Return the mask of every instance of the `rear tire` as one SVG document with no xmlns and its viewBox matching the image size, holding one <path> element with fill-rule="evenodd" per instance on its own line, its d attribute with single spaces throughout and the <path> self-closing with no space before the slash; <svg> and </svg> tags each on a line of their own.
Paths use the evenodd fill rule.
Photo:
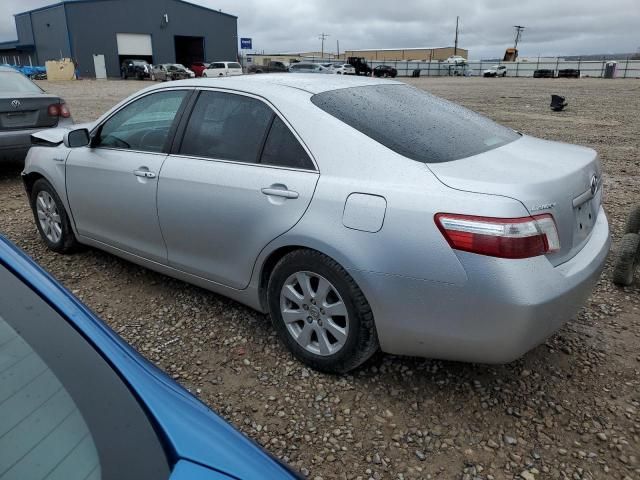
<svg viewBox="0 0 640 480">
<path fill-rule="evenodd" d="M 636 233 L 628 233 L 623 236 L 619 246 L 618 257 L 614 267 L 612 279 L 615 284 L 623 286 L 627 286 L 632 284 L 636 267 L 640 258 L 640 234 Z"/>
<path fill-rule="evenodd" d="M 638 206 L 633 207 L 628 215 L 624 230 L 624 234 L 631 233 L 640 233 L 640 205 L 636 205 Z"/>
<path fill-rule="evenodd" d="M 379 347 L 372 311 L 363 293 L 348 273 L 335 261 L 319 252 L 308 250 L 297 250 L 286 255 L 276 264 L 268 283 L 267 299 L 273 325 L 281 340 L 297 358 L 314 369 L 329 373 L 345 373 L 358 367 L 378 351 Z M 286 323 L 282 313 L 289 314 Z M 291 291 L 295 301 L 291 301 Z M 302 283 L 296 279 L 302 278 Z"/>
<path fill-rule="evenodd" d="M 60 253 L 70 253 L 78 249 L 79 245 L 76 239 L 71 226 L 70 221 L 63 204 L 52 185 L 46 180 L 41 178 L 34 183 L 31 192 L 30 201 L 36 225 L 41 236 L 48 248 L 53 251 Z"/>
</svg>

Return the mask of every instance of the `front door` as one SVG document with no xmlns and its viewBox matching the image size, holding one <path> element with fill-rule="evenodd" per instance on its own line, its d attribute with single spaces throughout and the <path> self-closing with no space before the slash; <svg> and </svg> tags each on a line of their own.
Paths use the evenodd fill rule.
<svg viewBox="0 0 640 480">
<path fill-rule="evenodd" d="M 106 79 L 107 77 L 105 62 L 105 56 L 101 54 L 94 54 L 93 57 L 94 62 L 95 78 L 98 79 Z"/>
<path fill-rule="evenodd" d="M 165 160 L 173 124 L 190 90 L 168 90 L 143 96 L 128 104 L 111 116 L 95 130 L 92 146 L 72 150 L 67 160 L 66 175 L 67 192 L 73 219 L 80 235 L 155 261 L 166 262 L 166 250 L 159 227 L 156 202 L 158 175 Z"/>
<path fill-rule="evenodd" d="M 164 238 L 167 244 L 169 264 L 176 268 L 240 290 L 248 285 L 258 255 L 268 243 L 294 226 L 303 215 L 312 197 L 319 176 L 308 154 L 283 120 L 264 102 L 250 96 L 203 90 L 194 106 L 180 146 L 163 164 L 158 192 L 158 213 Z"/>
</svg>

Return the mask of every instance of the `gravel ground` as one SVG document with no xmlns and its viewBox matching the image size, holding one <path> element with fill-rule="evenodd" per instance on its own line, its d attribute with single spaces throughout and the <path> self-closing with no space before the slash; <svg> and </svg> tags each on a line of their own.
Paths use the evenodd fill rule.
<svg viewBox="0 0 640 480">
<path fill-rule="evenodd" d="M 640 285 L 619 289 L 610 283 L 611 261 L 584 309 L 555 336 L 517 361 L 505 366 L 488 366 L 379 355 L 354 374 L 340 377 L 321 375 L 298 364 L 278 342 L 266 318 L 225 298 L 133 265 L 91 248 L 73 256 L 61 256 L 48 251 L 39 239 L 19 179 L 19 168 L 0 167 L 0 231 L 20 246 L 108 322 L 125 339 L 246 434 L 312 479 L 393 478 L 529 479 L 556 478 L 585 479 L 597 478 L 640 479 Z M 536 136 L 592 146 L 600 152 L 605 172 L 606 205 L 616 246 L 628 208 L 640 199 L 640 83 L 636 80 L 438 79 L 410 79 L 412 83 L 483 113 L 504 124 Z M 44 89 L 65 96 L 77 121 L 90 120 L 144 84 L 121 81 L 42 83 Z M 548 107 L 551 92 L 566 95 L 570 105 L 564 113 L 552 113 Z"/>
</svg>

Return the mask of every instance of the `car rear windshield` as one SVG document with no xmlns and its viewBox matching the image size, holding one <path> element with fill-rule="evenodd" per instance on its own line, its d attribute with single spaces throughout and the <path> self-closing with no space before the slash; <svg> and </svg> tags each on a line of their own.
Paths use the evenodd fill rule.
<svg viewBox="0 0 640 480">
<path fill-rule="evenodd" d="M 30 80 L 18 72 L 0 72 L 0 93 L 42 93 L 42 90 Z"/>
<path fill-rule="evenodd" d="M 425 163 L 438 163 L 451 161 L 475 155 L 504 145 L 521 137 L 518 133 L 456 104 L 436 97 L 422 90 L 406 85 L 372 85 L 333 90 L 314 95 L 311 100 L 318 107 L 390 149 L 408 158 Z"/>
</svg>

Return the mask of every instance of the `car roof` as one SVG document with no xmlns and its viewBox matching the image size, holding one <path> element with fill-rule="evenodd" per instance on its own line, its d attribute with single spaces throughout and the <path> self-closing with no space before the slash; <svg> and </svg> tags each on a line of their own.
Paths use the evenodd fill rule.
<svg viewBox="0 0 640 480">
<path fill-rule="evenodd" d="M 248 75 L 210 79 L 185 80 L 164 84 L 165 88 L 174 85 L 186 85 L 196 87 L 218 87 L 238 90 L 250 93 L 269 93 L 270 89 L 274 93 L 288 89 L 302 90 L 314 94 L 347 88 L 386 84 L 404 85 L 403 82 L 398 81 L 356 76 L 349 77 L 300 73 L 300 74 L 285 74 L 253 75 Z M 149 88 L 153 89 L 162 89 L 162 84 Z"/>
<path fill-rule="evenodd" d="M 12 67 L 8 66 L 4 66 L 0 65 L 0 72 L 8 72 L 21 73 Z"/>
</svg>

